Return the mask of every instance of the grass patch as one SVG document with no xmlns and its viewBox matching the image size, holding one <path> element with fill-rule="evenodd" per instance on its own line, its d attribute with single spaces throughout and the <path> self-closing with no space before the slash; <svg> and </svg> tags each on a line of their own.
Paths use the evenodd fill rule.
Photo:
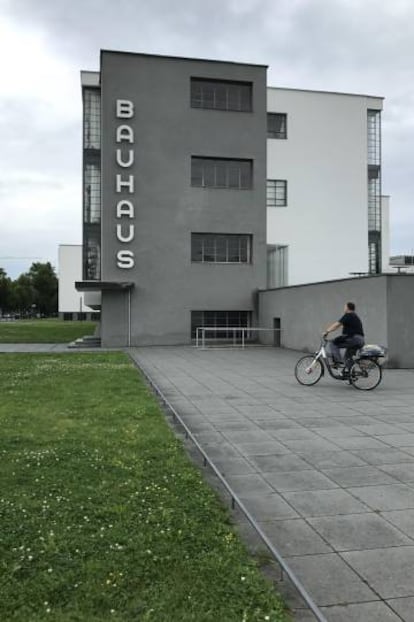
<svg viewBox="0 0 414 622">
<path fill-rule="evenodd" d="M 156 621 L 161 622 L 219 622 L 284 621 L 288 619 L 277 596 L 235 535 L 227 512 L 187 456 L 165 421 L 158 404 L 126 356 L 120 353 L 37 355 L 7 354 L 0 356 L 0 423 L 2 432 L 0 443 L 0 615 L 1 621 L 54 622 Z"/>
<path fill-rule="evenodd" d="M 68 343 L 82 336 L 94 334 L 96 322 L 86 321 L 65 321 L 57 319 L 24 320 L 8 321 L 0 322 L 0 343 Z"/>
</svg>

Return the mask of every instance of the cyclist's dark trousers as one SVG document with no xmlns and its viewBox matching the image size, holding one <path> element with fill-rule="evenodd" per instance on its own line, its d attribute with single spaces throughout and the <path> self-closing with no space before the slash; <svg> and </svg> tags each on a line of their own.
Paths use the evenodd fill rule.
<svg viewBox="0 0 414 622">
<path fill-rule="evenodd" d="M 361 348 L 364 344 L 364 337 L 360 335 L 356 335 L 352 336 L 341 335 L 332 340 L 331 345 L 331 351 L 332 357 L 334 361 L 340 361 L 340 354 L 339 350 L 346 347 L 345 356 L 345 368 L 349 370 L 352 365 L 352 356 L 357 349 Z"/>
</svg>

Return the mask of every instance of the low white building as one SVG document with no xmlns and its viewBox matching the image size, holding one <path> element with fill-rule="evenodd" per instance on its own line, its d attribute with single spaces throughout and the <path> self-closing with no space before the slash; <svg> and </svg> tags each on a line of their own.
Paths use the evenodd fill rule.
<svg viewBox="0 0 414 622">
<path fill-rule="evenodd" d="M 353 274 L 374 274 L 382 272 L 381 175 L 381 122 L 382 98 L 370 96 L 276 88 L 267 88 L 268 129 L 267 152 L 267 229 L 269 277 L 268 287 L 309 283 L 349 277 Z"/>
<path fill-rule="evenodd" d="M 85 304 L 85 293 L 75 290 L 75 281 L 80 281 L 82 278 L 82 245 L 59 245 L 58 254 L 58 270 L 59 276 L 58 299 L 58 305 L 59 317 L 64 320 L 76 320 L 99 319 L 100 314 L 95 312 L 94 309 Z"/>
</svg>

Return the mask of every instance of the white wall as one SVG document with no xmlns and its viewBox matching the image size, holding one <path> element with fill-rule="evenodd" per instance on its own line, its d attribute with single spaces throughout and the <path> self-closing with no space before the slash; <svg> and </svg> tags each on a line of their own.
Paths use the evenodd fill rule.
<svg viewBox="0 0 414 622">
<path fill-rule="evenodd" d="M 70 312 L 89 312 L 94 310 L 85 305 L 83 293 L 76 291 L 74 283 L 82 280 L 82 245 L 60 245 L 58 251 L 59 278 L 58 299 L 58 307 L 59 313 Z"/>
<path fill-rule="evenodd" d="M 368 272 L 367 130 L 367 108 L 382 109 L 382 100 L 363 96 L 274 88 L 268 88 L 268 112 L 287 113 L 287 139 L 268 139 L 267 179 L 286 179 L 288 183 L 288 207 L 268 207 L 268 244 L 289 245 L 288 285 L 350 277 L 349 272 Z"/>
</svg>

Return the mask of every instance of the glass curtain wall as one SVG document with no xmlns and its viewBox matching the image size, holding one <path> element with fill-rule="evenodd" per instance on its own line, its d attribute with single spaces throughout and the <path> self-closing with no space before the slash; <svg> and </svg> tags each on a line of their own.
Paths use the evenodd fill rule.
<svg viewBox="0 0 414 622">
<path fill-rule="evenodd" d="M 381 273 L 381 112 L 378 110 L 368 110 L 367 124 L 368 130 L 368 238 L 369 260 L 369 274 Z"/>
<path fill-rule="evenodd" d="M 101 125 L 100 114 L 101 100 L 99 88 L 85 87 L 83 91 L 83 280 L 99 280 L 101 276 L 101 171 L 100 167 L 101 145 Z"/>
</svg>

